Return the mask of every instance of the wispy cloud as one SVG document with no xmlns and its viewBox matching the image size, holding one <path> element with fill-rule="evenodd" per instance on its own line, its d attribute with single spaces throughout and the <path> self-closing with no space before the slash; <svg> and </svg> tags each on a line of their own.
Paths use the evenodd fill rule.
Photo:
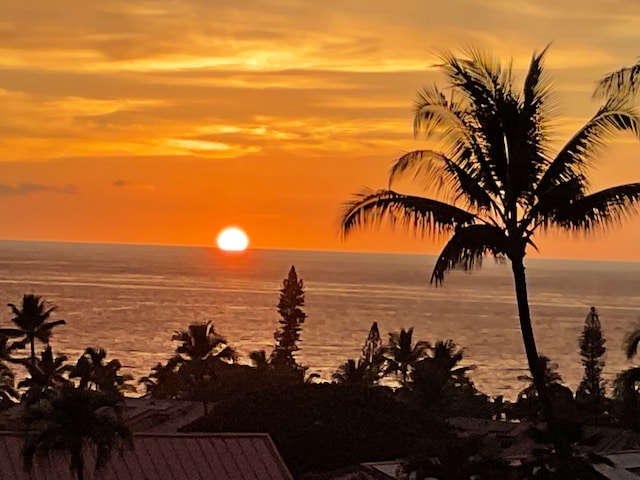
<svg viewBox="0 0 640 480">
<path fill-rule="evenodd" d="M 126 181 L 121 179 L 119 179 L 112 182 L 112 185 L 116 187 L 143 190 L 153 190 L 157 187 L 153 184 L 134 182 Z"/>
<path fill-rule="evenodd" d="M 68 184 L 63 186 L 57 186 L 35 183 L 25 182 L 17 185 L 0 184 L 0 196 L 18 196 L 44 192 L 50 192 L 68 194 L 73 194 L 77 192 L 76 186 L 72 184 Z"/>
</svg>

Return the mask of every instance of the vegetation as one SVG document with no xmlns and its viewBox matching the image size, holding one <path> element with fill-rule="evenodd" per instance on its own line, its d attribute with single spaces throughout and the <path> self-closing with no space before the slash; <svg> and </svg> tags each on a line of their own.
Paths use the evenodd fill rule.
<svg viewBox="0 0 640 480">
<path fill-rule="evenodd" d="M 13 314 L 13 318 L 11 320 L 17 328 L 4 328 L 0 329 L 0 334 L 13 338 L 23 337 L 23 339 L 14 343 L 11 347 L 13 349 L 24 349 L 26 345 L 30 345 L 30 357 L 32 365 L 35 365 L 36 361 L 35 339 L 47 345 L 52 335 L 52 329 L 57 326 L 66 324 L 64 320 L 59 320 L 48 322 L 49 317 L 56 309 L 55 305 L 47 308 L 41 297 L 31 294 L 24 294 L 20 308 L 13 304 L 8 304 Z"/>
<path fill-rule="evenodd" d="M 274 338 L 276 342 L 275 347 L 271 355 L 270 362 L 274 368 L 281 370 L 286 369 L 293 371 L 302 371 L 304 375 L 304 367 L 298 364 L 293 353 L 299 350 L 298 343 L 300 340 L 301 325 L 305 322 L 306 315 L 301 308 L 304 304 L 304 288 L 303 281 L 298 279 L 296 271 L 294 266 L 292 266 L 287 277 L 283 282 L 279 300 L 277 307 L 281 318 L 279 321 L 280 327 L 274 334 Z"/>
<path fill-rule="evenodd" d="M 621 404 L 621 417 L 626 425 L 636 430 L 640 430 L 640 401 L 638 387 L 640 384 L 640 367 L 632 367 L 620 373 L 616 379 L 615 388 L 615 395 Z M 640 329 L 636 329 L 627 336 L 625 352 L 628 359 L 634 358 L 638 353 L 638 346 L 640 343 Z"/>
<path fill-rule="evenodd" d="M 184 430 L 191 431 L 220 432 L 224 431 L 247 432 L 260 431 L 269 433 L 276 444 L 285 461 L 294 474 L 317 470 L 329 470 L 372 460 L 390 460 L 407 456 L 417 442 L 432 432 L 440 430 L 435 423 L 421 422 L 418 413 L 396 400 L 389 389 L 329 384 L 295 384 L 286 389 L 270 389 L 252 394 L 237 400 L 221 402 L 211 416 L 200 419 Z"/>
<path fill-rule="evenodd" d="M 84 480 L 85 464 L 84 451 L 87 446 L 94 447 L 96 454 L 96 469 L 104 467 L 114 450 L 126 446 L 132 447 L 132 435 L 121 419 L 118 405 L 121 397 L 65 385 L 49 402 L 37 404 L 28 409 L 25 418 L 28 433 L 23 452 L 26 470 L 31 470 L 34 458 L 38 456 L 46 457 L 56 453 L 68 455 L 71 470 L 75 472 L 78 480 Z"/>
<path fill-rule="evenodd" d="M 384 363 L 383 348 L 378 327 L 377 322 L 373 322 L 363 346 L 361 355 L 358 360 L 349 359 L 334 372 L 333 379 L 338 383 L 352 385 L 372 386 L 378 382 L 384 374 Z"/>
<path fill-rule="evenodd" d="M 393 332 L 389 334 L 389 343 L 383 350 L 383 356 L 386 363 L 385 375 L 391 373 L 398 375 L 402 385 L 406 385 L 409 373 L 415 366 L 420 361 L 425 357 L 430 346 L 428 342 L 420 341 L 413 344 L 413 327 L 406 330 L 402 329 L 398 332 Z"/>
<path fill-rule="evenodd" d="M 445 146 L 440 150 L 418 150 L 403 155 L 393 163 L 389 177 L 389 188 L 360 194 L 347 206 L 342 222 L 343 232 L 347 234 L 357 227 L 378 225 L 383 218 L 422 235 L 449 237 L 435 264 L 431 279 L 436 285 L 442 283 L 447 272 L 454 269 L 470 270 L 480 266 L 485 255 L 509 260 L 512 269 L 521 330 L 529 367 L 546 419 L 554 433 L 556 451 L 567 468 L 570 453 L 560 434 L 540 364 L 530 315 L 524 259 L 529 247 L 536 248 L 532 238 L 537 232 L 550 230 L 591 233 L 616 225 L 637 208 L 640 198 L 640 182 L 617 186 L 593 193 L 589 188 L 588 171 L 613 134 L 626 131 L 640 138 L 640 113 L 628 95 L 608 95 L 593 117 L 553 155 L 551 147 L 551 128 L 554 120 L 552 89 L 544 68 L 546 49 L 532 57 L 521 92 L 515 88 L 511 63 L 505 68 L 495 59 L 475 49 L 461 57 L 445 52 L 441 57 L 441 69 L 449 83 L 447 92 L 434 85 L 423 88 L 416 96 L 414 114 L 414 132 Z M 400 193 L 390 188 L 405 174 L 421 181 L 428 195 L 434 195 L 439 199 Z M 567 470 L 566 479 L 574 475 Z"/>
<path fill-rule="evenodd" d="M 306 382 L 298 369 L 275 367 L 264 351 L 250 353 L 253 366 L 237 364 L 238 353 L 210 322 L 192 325 L 170 337 L 175 343 L 175 354 L 141 380 L 151 398 L 170 398 L 202 401 L 204 417 L 186 427 L 185 431 L 268 431 L 294 474 L 335 469 L 362 462 L 404 458 L 407 478 L 466 479 L 475 474 L 475 478 L 566 478 L 552 447 L 553 432 L 546 429 L 538 390 L 532 376 L 519 377 L 527 383 L 515 403 L 492 401 L 475 387 L 470 376 L 475 367 L 465 361 L 464 351 L 451 340 L 436 340 L 432 343 L 414 338 L 414 328 L 389 333 L 387 342 L 382 341 L 377 323 L 373 321 L 357 360 L 350 359 L 337 369 L 332 382 L 312 383 L 318 376 L 310 374 Z M 125 392 L 131 391 L 130 376 L 122 373 L 119 360 L 107 360 L 107 352 L 99 348 L 87 348 L 74 364 L 66 364 L 66 356 L 56 356 L 49 344 L 34 361 L 28 358 L 16 359 L 9 339 L 0 337 L 0 352 L 4 357 L 5 374 L 0 371 L 0 399 L 5 406 L 19 400 L 26 406 L 24 419 L 29 430 L 24 449 L 25 468 L 30 468 L 35 458 L 57 452 L 67 455 L 71 466 L 79 479 L 90 469 L 81 453 L 87 445 L 99 452 L 96 468 L 103 466 L 112 452 L 131 444 L 131 435 L 121 421 L 119 406 Z M 594 411 L 564 386 L 556 364 L 543 355 L 537 360 L 566 445 L 571 445 L 569 467 L 578 478 L 593 478 L 591 464 L 602 460 L 575 446 L 591 441 L 583 435 L 584 424 L 639 427 L 640 421 L 637 368 L 622 373 L 617 397 L 613 400 L 603 397 L 607 408 Z M 509 445 L 496 439 L 462 436 L 450 425 L 456 418 L 472 416 L 478 419 L 503 418 L 498 409 L 509 418 L 532 422 L 538 448 L 518 471 L 506 465 L 500 451 Z M 11 364 L 21 365 L 28 372 L 15 389 Z M 637 330 L 629 336 L 628 354 L 634 354 L 640 341 Z M 584 343 L 586 329 L 596 326 L 593 308 L 581 337 Z M 606 341 L 601 337 L 584 351 L 595 352 Z"/>
<path fill-rule="evenodd" d="M 584 376 L 576 392 L 576 397 L 582 401 L 600 405 L 605 399 L 605 390 L 604 383 L 602 379 L 602 372 L 605 364 L 602 358 L 606 351 L 605 344 L 605 340 L 602 333 L 599 317 L 595 307 L 591 307 L 590 311 L 585 320 L 585 323 L 579 344 L 582 361 L 585 371 Z"/>
</svg>

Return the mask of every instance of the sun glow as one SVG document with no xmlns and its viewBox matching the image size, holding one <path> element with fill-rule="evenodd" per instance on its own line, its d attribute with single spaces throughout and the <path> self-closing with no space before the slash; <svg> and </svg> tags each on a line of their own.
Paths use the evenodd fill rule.
<svg viewBox="0 0 640 480">
<path fill-rule="evenodd" d="M 246 233 L 242 229 L 235 227 L 227 227 L 220 232 L 217 238 L 217 245 L 220 250 L 240 252 L 246 250 L 249 244 L 249 239 Z"/>
</svg>

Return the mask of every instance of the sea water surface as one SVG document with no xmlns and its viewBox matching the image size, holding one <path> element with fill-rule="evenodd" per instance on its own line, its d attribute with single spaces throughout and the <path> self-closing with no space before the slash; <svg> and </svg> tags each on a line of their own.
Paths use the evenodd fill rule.
<svg viewBox="0 0 640 480">
<path fill-rule="evenodd" d="M 488 394 L 514 398 L 525 385 L 516 378 L 528 372 L 518 322 L 510 267 L 489 262 L 477 273 L 453 272 L 438 289 L 428 284 L 434 257 L 417 255 L 264 250 L 250 250 L 240 254 L 226 254 L 213 248 L 0 241 L 0 305 L 20 302 L 23 293 L 36 293 L 58 307 L 53 318 L 65 318 L 67 325 L 56 328 L 51 342 L 55 352 L 74 358 L 88 346 L 102 346 L 135 377 L 145 376 L 156 363 L 167 360 L 176 346 L 170 341 L 174 331 L 185 328 L 191 323 L 212 320 L 217 330 L 240 352 L 240 362 L 249 363 L 248 353 L 258 349 L 270 350 L 279 317 L 276 308 L 280 287 L 292 264 L 305 283 L 307 319 L 301 334 L 299 361 L 327 379 L 346 358 L 357 358 L 372 321 L 378 322 L 383 339 L 389 332 L 413 326 L 415 340 L 452 339 L 465 349 L 465 363 L 477 365 L 471 376 L 478 387 Z M 577 342 L 590 306 L 597 306 L 607 342 L 605 376 L 610 382 L 619 371 L 632 365 L 624 356 L 622 347 L 625 335 L 640 324 L 640 263 L 623 263 L 546 260 L 528 260 L 527 267 L 531 309 L 539 351 L 556 362 L 567 385 L 575 389 L 582 374 Z M 8 307 L 0 316 L 0 325 L 9 325 L 11 316 Z"/>
</svg>

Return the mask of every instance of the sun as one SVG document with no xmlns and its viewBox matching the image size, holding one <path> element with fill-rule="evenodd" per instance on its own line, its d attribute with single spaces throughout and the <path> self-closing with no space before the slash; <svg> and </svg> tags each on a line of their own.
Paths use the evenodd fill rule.
<svg viewBox="0 0 640 480">
<path fill-rule="evenodd" d="M 220 250 L 227 251 L 233 251 L 238 252 L 246 250 L 249 244 L 249 239 L 246 233 L 241 229 L 237 227 L 227 227 L 220 232 L 217 238 L 217 245 Z"/>
</svg>

